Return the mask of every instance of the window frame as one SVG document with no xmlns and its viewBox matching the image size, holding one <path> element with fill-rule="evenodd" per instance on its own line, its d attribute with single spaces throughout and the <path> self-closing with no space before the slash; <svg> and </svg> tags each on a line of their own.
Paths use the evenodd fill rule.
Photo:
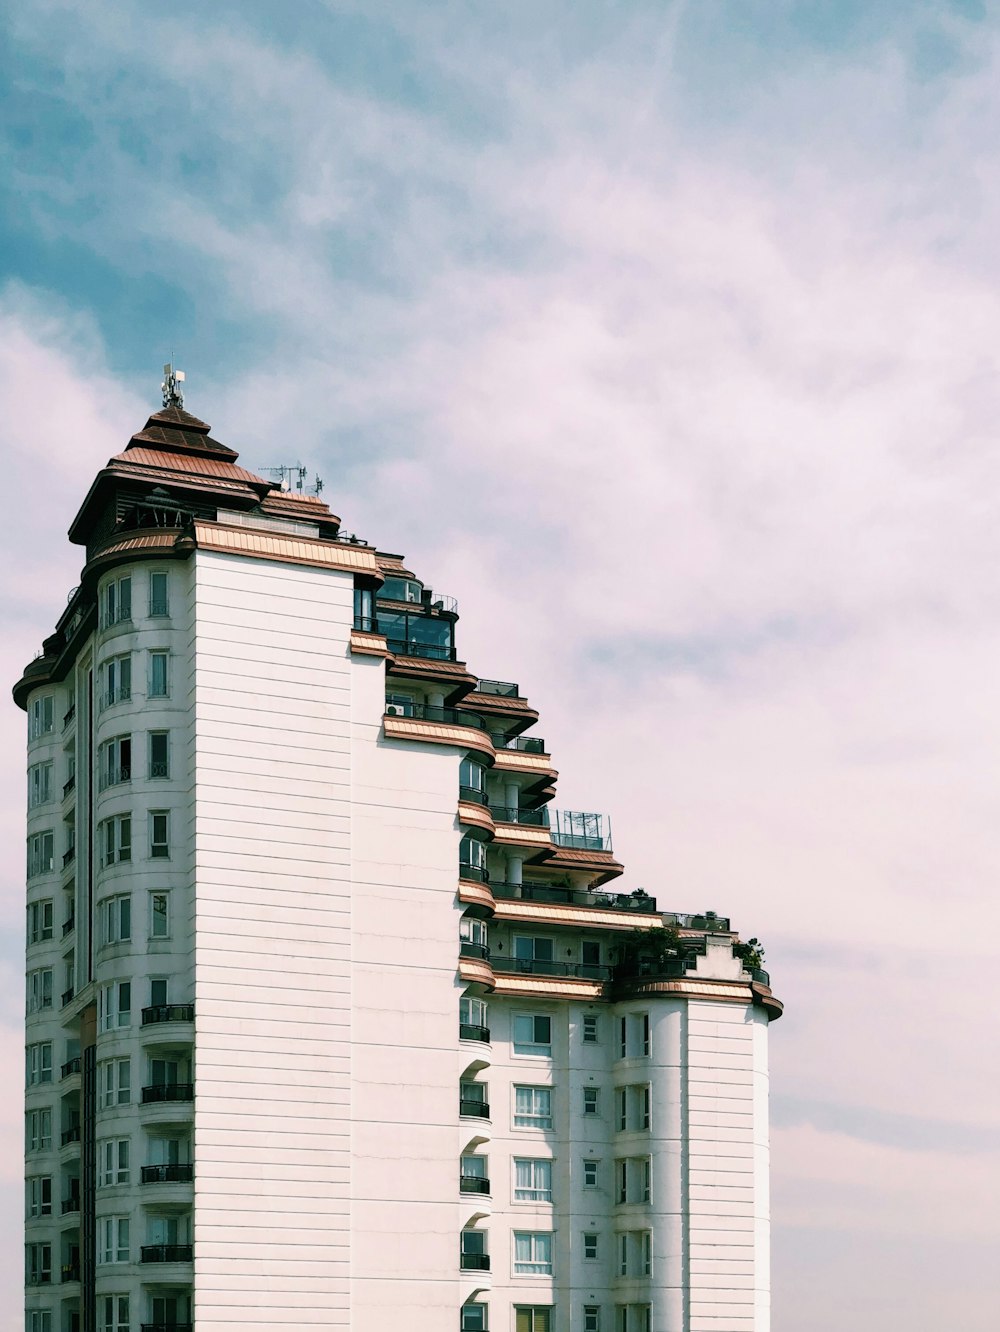
<svg viewBox="0 0 1000 1332">
<path fill-rule="evenodd" d="M 169 618 L 169 576 L 166 571 L 158 570 L 149 572 L 148 579 L 148 618 Z M 162 598 L 158 600 L 154 587 L 154 580 L 162 580 L 163 589 Z"/>
<path fill-rule="evenodd" d="M 522 1230 L 512 1230 L 512 1241 L 513 1275 L 525 1277 L 550 1277 L 554 1275 L 554 1231 Z M 531 1256 L 527 1258 L 517 1256 L 519 1241 L 526 1241 Z"/>
<path fill-rule="evenodd" d="M 170 697 L 170 654 L 168 650 L 156 648 L 148 650 L 147 675 L 147 699 L 161 699 Z M 158 667 L 162 663 L 162 679 L 158 679 Z"/>
<path fill-rule="evenodd" d="M 542 1013 L 514 1012 L 511 1019 L 511 1044 L 514 1055 L 535 1058 L 551 1058 L 553 1041 L 553 1015 Z M 531 1040 L 526 1042 L 518 1037 L 518 1023 L 532 1023 Z M 544 1024 L 541 1030 L 548 1030 L 548 1040 L 538 1040 L 539 1023 Z"/>
<path fill-rule="evenodd" d="M 584 1014 L 582 1021 L 582 1029 L 581 1038 L 583 1044 L 599 1044 L 599 1015 L 595 1014 Z"/>
<path fill-rule="evenodd" d="M 29 810 L 34 810 L 52 801 L 52 781 L 53 761 L 49 759 L 32 764 L 28 768 L 28 791 L 27 806 Z"/>
<path fill-rule="evenodd" d="M 551 1158 L 520 1157 L 515 1155 L 512 1159 L 513 1182 L 512 1187 L 512 1203 L 517 1204 L 553 1203 L 553 1162 Z M 527 1167 L 532 1182 L 528 1185 L 518 1184 L 519 1167 Z M 548 1183 L 539 1183 L 543 1179 Z"/>
<path fill-rule="evenodd" d="M 170 859 L 170 810 L 150 810 L 149 815 L 149 836 L 150 858 L 161 859 Z M 157 840 L 157 820 L 162 820 L 164 833 L 162 840 Z"/>
<path fill-rule="evenodd" d="M 512 1119 L 512 1128 L 542 1129 L 544 1131 L 551 1131 L 553 1127 L 553 1090 L 551 1086 L 525 1084 L 512 1084 L 514 1105 Z M 518 1111 L 518 1092 L 530 1093 L 532 1107 L 531 1111 Z M 534 1108 L 543 1098 L 547 1099 L 547 1111 L 540 1113 Z"/>
</svg>

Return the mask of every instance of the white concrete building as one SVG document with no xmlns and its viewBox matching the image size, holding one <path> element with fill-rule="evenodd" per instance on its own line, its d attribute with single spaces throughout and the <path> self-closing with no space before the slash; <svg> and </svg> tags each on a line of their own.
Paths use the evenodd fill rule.
<svg viewBox="0 0 1000 1332">
<path fill-rule="evenodd" d="M 620 872 L 604 817 L 548 810 L 557 775 L 518 686 L 477 677 L 459 658 L 456 608 L 381 549 L 346 537 L 320 498 L 282 491 L 242 468 L 201 422 L 174 404 L 159 412 L 98 475 L 69 533 L 87 552 L 80 586 L 13 692 L 28 716 L 26 1119 L 26 1326 L 29 1332 L 150 1332 L 311 1327 L 376 1332 L 765 1332 L 768 1326 L 767 1025 L 782 1009 L 724 918 L 663 915 L 651 897 L 604 889 Z"/>
</svg>

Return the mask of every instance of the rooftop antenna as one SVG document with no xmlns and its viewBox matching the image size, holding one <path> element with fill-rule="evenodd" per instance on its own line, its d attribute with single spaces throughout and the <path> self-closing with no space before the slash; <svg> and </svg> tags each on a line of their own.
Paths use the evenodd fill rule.
<svg viewBox="0 0 1000 1332">
<path fill-rule="evenodd" d="M 183 408 L 184 399 L 182 390 L 180 386 L 185 380 L 185 373 L 181 370 L 174 371 L 172 363 L 166 363 L 163 368 L 164 379 L 161 385 L 163 408 L 174 407 Z"/>
<path fill-rule="evenodd" d="M 319 495 L 323 488 L 323 480 L 317 475 L 311 487 L 307 485 L 307 468 L 300 463 L 292 465 L 288 464 L 277 466 L 257 468 L 262 473 L 274 477 L 282 492 L 288 493 L 294 490 L 301 494 Z"/>
</svg>

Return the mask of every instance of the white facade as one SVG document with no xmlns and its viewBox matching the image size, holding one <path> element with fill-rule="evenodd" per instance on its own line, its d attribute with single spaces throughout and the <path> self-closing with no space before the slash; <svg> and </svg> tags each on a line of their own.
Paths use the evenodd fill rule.
<svg viewBox="0 0 1000 1332">
<path fill-rule="evenodd" d="M 33 1332 L 308 1326 L 375 1332 L 403 1323 L 412 1332 L 766 1332 L 768 1325 L 767 1022 L 781 1011 L 762 973 L 744 970 L 726 921 L 659 916 L 653 902 L 599 891 L 620 870 L 601 824 L 550 820 L 545 809 L 556 779 L 543 743 L 517 739 L 536 717 L 514 686 L 479 681 L 454 657 L 454 615 L 391 556 L 339 539 L 326 506 L 255 490 L 202 424 L 176 411 L 157 414 L 100 476 L 73 531 L 89 545 L 82 587 L 14 693 L 29 718 L 26 1166 L 27 1327 Z M 658 961 L 642 951 L 663 925 L 680 927 L 673 953 Z M 179 512 L 154 511 L 165 485 Z"/>
</svg>

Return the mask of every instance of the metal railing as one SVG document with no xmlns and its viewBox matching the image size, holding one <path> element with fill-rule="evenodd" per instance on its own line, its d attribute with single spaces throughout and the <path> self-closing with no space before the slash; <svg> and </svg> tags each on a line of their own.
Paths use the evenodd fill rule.
<svg viewBox="0 0 1000 1332">
<path fill-rule="evenodd" d="M 61 1077 L 65 1078 L 81 1072 L 82 1063 L 80 1055 L 69 1060 L 61 1066 Z"/>
<path fill-rule="evenodd" d="M 423 643 L 395 638 L 387 638 L 387 647 L 389 652 L 395 655 L 402 655 L 433 660 L 456 661 L 458 656 L 455 648 L 445 645 Z"/>
<path fill-rule="evenodd" d="M 495 821 L 506 823 L 545 828 L 549 828 L 549 811 L 544 807 L 533 809 L 490 805 L 489 810 Z"/>
<path fill-rule="evenodd" d="M 460 1193 L 489 1194 L 491 1191 L 490 1180 L 486 1177 L 462 1175 L 460 1178 Z"/>
<path fill-rule="evenodd" d="M 80 1196 L 72 1196 L 61 1201 L 61 1214 L 66 1215 L 80 1212 Z"/>
<path fill-rule="evenodd" d="M 113 706 L 119 703 L 131 701 L 131 688 L 123 686 L 116 689 L 110 689 L 101 694 L 99 698 L 99 709 L 104 710 Z"/>
<path fill-rule="evenodd" d="M 546 883 L 534 882 L 513 883 L 503 882 L 491 882 L 490 889 L 495 897 L 506 899 L 518 899 L 554 904 L 568 904 L 593 907 L 605 910 L 626 911 L 656 913 L 656 900 L 645 894 L 613 894 Z"/>
<path fill-rule="evenodd" d="M 141 1096 L 142 1103 L 147 1104 L 167 1102 L 193 1102 L 194 1096 L 194 1085 L 189 1083 L 174 1083 L 172 1084 L 156 1084 L 142 1087 Z"/>
<path fill-rule="evenodd" d="M 521 697 L 518 684 L 488 679 L 480 679 L 474 687 L 474 692 L 496 696 L 516 698 Z"/>
<path fill-rule="evenodd" d="M 62 993 L 61 1000 L 61 1005 L 65 1006 L 71 1002 L 74 997 L 75 991 L 73 987 L 71 987 Z"/>
<path fill-rule="evenodd" d="M 63 716 L 62 725 L 64 730 L 74 719 L 76 711 L 75 704 L 73 704 Z"/>
<path fill-rule="evenodd" d="M 485 960 L 489 960 L 490 956 L 490 951 L 489 946 L 469 940 L 464 939 L 460 941 L 460 956 L 480 959 Z"/>
<path fill-rule="evenodd" d="M 552 838 L 557 845 L 570 849 L 611 852 L 612 848 L 610 821 L 605 815 L 575 811 L 555 810 L 553 814 L 553 825 Z"/>
<path fill-rule="evenodd" d="M 719 916 L 712 912 L 706 912 L 701 914 L 668 912 L 662 914 L 665 925 L 672 925 L 679 929 L 702 930 L 708 932 L 730 932 L 730 919 Z"/>
<path fill-rule="evenodd" d="M 170 1004 L 146 1007 L 141 1010 L 141 1025 L 146 1026 L 159 1023 L 174 1022 L 191 1022 L 194 1018 L 194 1004 Z"/>
<path fill-rule="evenodd" d="M 486 721 L 474 714 L 447 707 L 415 702 L 407 705 L 387 704 L 384 716 L 398 716 L 438 723 L 459 725 L 484 730 L 486 729 Z"/>
<path fill-rule="evenodd" d="M 164 779 L 169 778 L 169 763 L 151 763 L 149 767 L 149 779 Z"/>
<path fill-rule="evenodd" d="M 459 790 L 459 799 L 466 802 L 486 806 L 488 805 L 488 797 L 485 791 L 479 788 L 460 785 Z"/>
<path fill-rule="evenodd" d="M 145 1263 L 165 1263 L 188 1262 L 192 1261 L 193 1255 L 193 1246 L 188 1244 L 143 1245 L 140 1250 L 140 1262 Z"/>
<path fill-rule="evenodd" d="M 75 858 L 75 846 L 71 846 L 63 855 L 62 860 L 62 867 L 65 869 L 72 863 Z"/>
<path fill-rule="evenodd" d="M 64 1146 L 81 1141 L 81 1126 L 75 1125 L 61 1132 L 61 1145 Z"/>
<path fill-rule="evenodd" d="M 62 928 L 62 937 L 66 937 L 75 927 L 75 916 L 71 916 L 68 920 L 63 923 Z"/>
<path fill-rule="evenodd" d="M 76 782 L 76 776 L 74 772 L 64 784 L 62 790 L 64 800 L 75 788 Z"/>
<path fill-rule="evenodd" d="M 521 736 L 507 738 L 502 734 L 493 734 L 491 738 L 496 748 L 535 754 L 548 754 L 545 742 L 542 738 Z"/>
<path fill-rule="evenodd" d="M 485 866 L 477 866 L 467 862 L 460 862 L 459 871 L 460 878 L 477 882 L 485 883 L 489 883 L 489 876 Z"/>
<path fill-rule="evenodd" d="M 149 603 L 149 609 L 148 613 L 150 618 L 159 617 L 166 617 L 169 613 L 167 599 L 151 599 Z"/>
<path fill-rule="evenodd" d="M 490 1255 L 479 1253 L 462 1253 L 460 1256 L 460 1269 L 465 1270 L 486 1271 L 490 1271 Z"/>
<path fill-rule="evenodd" d="M 482 1101 L 467 1097 L 460 1097 L 459 1106 L 461 1116 L 490 1119 L 490 1106 L 488 1101 Z"/>
<path fill-rule="evenodd" d="M 610 978 L 612 969 L 607 965 L 592 963 L 568 963 L 554 960 L 509 958 L 494 958 L 492 964 L 494 970 L 505 973 L 557 977 L 573 977 L 604 981 Z"/>
<path fill-rule="evenodd" d="M 141 1167 L 141 1184 L 155 1183 L 188 1182 L 193 1181 L 193 1165 L 189 1163 L 175 1163 L 171 1164 L 145 1165 Z"/>
<path fill-rule="evenodd" d="M 459 1023 L 459 1035 L 461 1040 L 472 1040 L 480 1042 L 490 1042 L 490 1028 L 479 1024 Z"/>
<path fill-rule="evenodd" d="M 103 769 L 100 773 L 99 786 L 102 791 L 111 786 L 131 781 L 131 766 L 120 766 L 113 768 Z"/>
</svg>

